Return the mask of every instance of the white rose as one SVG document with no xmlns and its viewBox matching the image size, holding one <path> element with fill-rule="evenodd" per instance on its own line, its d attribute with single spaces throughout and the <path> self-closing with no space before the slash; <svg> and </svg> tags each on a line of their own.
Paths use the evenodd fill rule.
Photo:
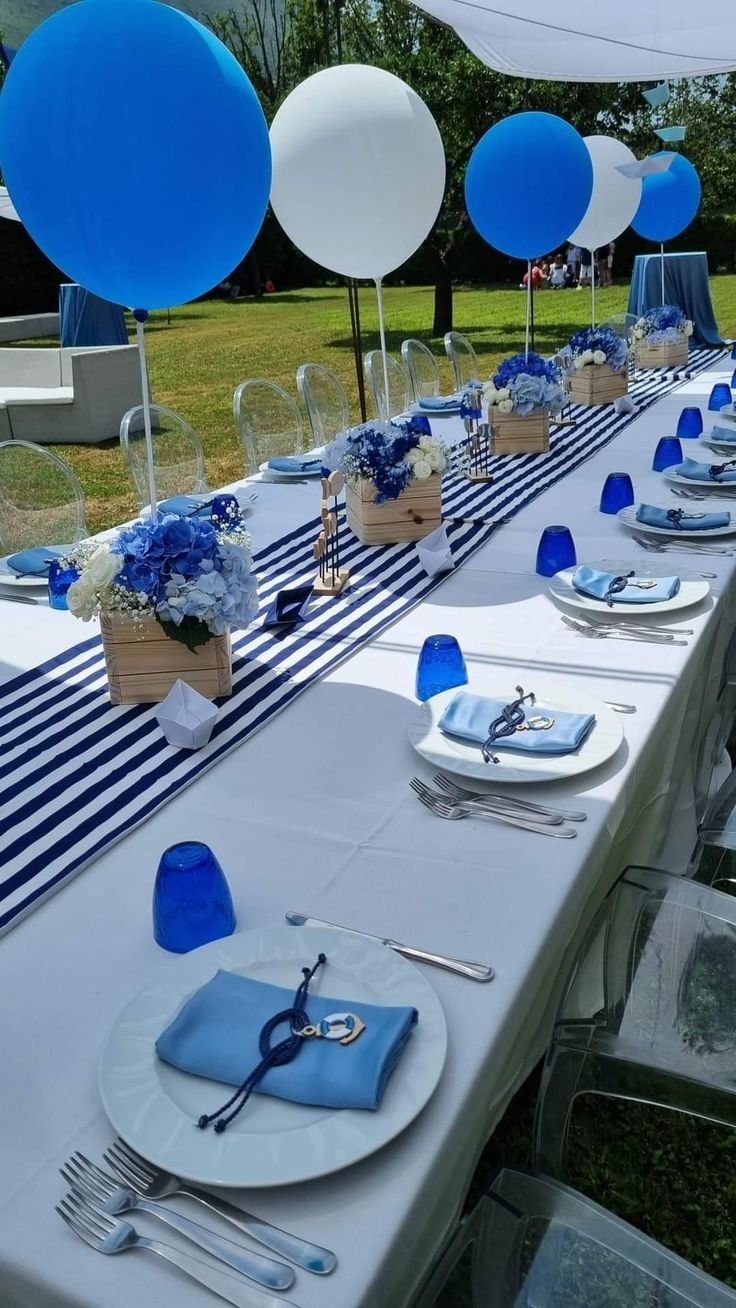
<svg viewBox="0 0 736 1308">
<path fill-rule="evenodd" d="M 414 447 L 405 454 L 405 459 L 412 467 L 416 462 L 422 458 L 421 450 L 417 447 Z"/>
<path fill-rule="evenodd" d="M 693 321 L 687 320 L 685 324 L 684 331 L 685 336 L 690 337 L 693 333 L 694 328 Z"/>
<path fill-rule="evenodd" d="M 586 365 L 586 360 L 581 353 L 574 361 L 574 365 L 577 370 L 582 370 Z"/>
<path fill-rule="evenodd" d="M 429 478 L 432 474 L 433 469 L 429 461 L 424 459 L 419 459 L 414 465 L 413 471 L 415 479 L 422 480 Z"/>
<path fill-rule="evenodd" d="M 94 589 L 102 589 L 106 587 L 114 580 L 122 566 L 122 559 L 120 555 L 113 555 L 106 545 L 101 545 L 90 558 L 84 569 L 84 578 Z"/>
<path fill-rule="evenodd" d="M 494 385 L 487 385 L 483 391 L 483 400 L 488 406 L 496 403 L 498 399 L 498 393 Z"/>
<path fill-rule="evenodd" d="M 67 592 L 67 606 L 72 615 L 84 621 L 88 621 L 93 617 L 96 600 L 95 591 L 85 577 L 80 577 L 77 581 L 73 582 Z"/>
<path fill-rule="evenodd" d="M 498 390 L 497 395 L 499 403 L 500 402 L 510 399 L 510 393 L 509 388 L 503 387 Z"/>
<path fill-rule="evenodd" d="M 604 351 L 599 349 L 594 351 L 593 356 L 593 362 L 598 365 L 603 365 L 606 361 L 606 355 Z"/>
<path fill-rule="evenodd" d="M 509 398 L 499 402 L 498 406 L 499 412 L 506 414 L 511 413 L 514 407 L 513 400 Z"/>
<path fill-rule="evenodd" d="M 443 454 L 439 450 L 436 450 L 428 452 L 428 461 L 433 471 L 443 471 L 445 467 L 445 459 Z"/>
</svg>

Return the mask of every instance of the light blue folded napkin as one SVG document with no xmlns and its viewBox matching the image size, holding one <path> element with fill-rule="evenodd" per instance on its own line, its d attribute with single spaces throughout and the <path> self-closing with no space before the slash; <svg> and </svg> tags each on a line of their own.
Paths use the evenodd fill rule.
<svg viewBox="0 0 736 1308">
<path fill-rule="evenodd" d="M 457 396 L 431 396 L 425 397 L 417 401 L 412 407 L 412 411 L 425 410 L 438 412 L 447 411 L 454 411 L 459 409 L 461 401 Z"/>
<path fill-rule="evenodd" d="M 19 552 L 8 557 L 6 561 L 11 569 L 20 575 L 48 576 L 49 566 L 49 561 L 54 558 L 62 557 L 74 547 L 70 545 L 58 545 L 53 547 L 49 546 L 32 547 Z"/>
<path fill-rule="evenodd" d="M 578 592 L 600 600 L 610 600 L 614 603 L 624 603 L 643 604 L 666 601 L 674 597 L 680 589 L 680 579 L 676 576 L 661 578 L 627 578 L 627 583 L 624 588 L 609 594 L 609 589 L 616 578 L 622 575 L 597 570 L 582 564 L 576 570 L 572 578 L 573 588 Z"/>
<path fill-rule="evenodd" d="M 697 461 L 686 457 L 682 463 L 671 467 L 670 471 L 686 478 L 705 483 L 726 483 L 736 481 L 736 467 L 724 470 L 711 476 L 709 471 L 711 467 L 715 468 L 721 466 L 716 462 L 709 464 Z"/>
<path fill-rule="evenodd" d="M 574 752 L 583 743 L 595 724 L 595 715 L 581 714 L 525 706 L 525 719 L 553 719 L 553 725 L 546 729 L 516 731 L 513 735 L 494 740 L 492 747 L 493 751 L 515 751 L 548 755 L 564 755 Z M 460 691 L 453 698 L 440 718 L 439 727 L 444 733 L 480 746 L 488 739 L 490 724 L 501 715 L 507 702 Z"/>
<path fill-rule="evenodd" d="M 642 503 L 637 509 L 636 515 L 637 521 L 672 532 L 683 531 L 703 531 L 729 526 L 731 522 L 731 515 L 728 511 L 708 513 L 700 513 L 678 509 L 666 509 Z"/>
<path fill-rule="evenodd" d="M 731 444 L 736 444 L 736 426 L 726 428 L 718 425 L 714 425 L 707 437 L 713 441 Z"/>
<path fill-rule="evenodd" d="M 207 497 L 206 502 L 200 497 L 181 495 L 177 495 L 160 503 L 158 507 L 161 513 L 187 517 L 193 517 L 209 519 L 211 517 L 212 497 Z"/>
<path fill-rule="evenodd" d="M 274 471 L 285 473 L 301 473 L 307 475 L 320 475 L 322 465 L 321 456 L 310 453 L 305 455 L 282 456 L 274 457 L 268 461 L 268 468 Z"/>
<path fill-rule="evenodd" d="M 255 1091 L 299 1103 L 336 1108 L 378 1109 L 390 1077 L 419 1017 L 416 1008 L 382 1006 L 309 994 L 305 1006 L 311 1024 L 317 1024 L 326 1016 L 349 1012 L 361 1018 L 366 1028 L 348 1047 L 324 1038 L 307 1040 L 292 1062 L 268 1069 Z M 258 1037 L 265 1022 L 293 1005 L 294 991 L 221 970 L 187 1000 L 178 1014 L 156 1041 L 157 1057 L 183 1071 L 230 1085 L 240 1085 L 260 1061 Z M 287 1024 L 273 1031 L 272 1046 L 289 1035 Z"/>
</svg>

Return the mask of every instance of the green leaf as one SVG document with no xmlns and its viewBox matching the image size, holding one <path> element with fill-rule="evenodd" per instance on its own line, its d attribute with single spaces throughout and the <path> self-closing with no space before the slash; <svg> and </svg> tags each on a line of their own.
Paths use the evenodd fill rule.
<svg viewBox="0 0 736 1308">
<path fill-rule="evenodd" d="M 168 637 L 185 645 L 191 652 L 196 653 L 198 647 L 204 645 L 212 638 L 212 634 L 204 623 L 194 617 L 185 617 L 178 626 L 169 620 L 164 620 L 157 616 L 157 620 L 165 633 Z"/>
</svg>

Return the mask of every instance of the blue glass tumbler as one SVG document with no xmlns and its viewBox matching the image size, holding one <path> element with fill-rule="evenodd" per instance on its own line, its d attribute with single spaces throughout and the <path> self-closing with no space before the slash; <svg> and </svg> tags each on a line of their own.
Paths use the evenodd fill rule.
<svg viewBox="0 0 736 1308">
<path fill-rule="evenodd" d="M 731 353 L 731 358 L 732 360 L 736 360 L 736 343 L 734 343 Z"/>
<path fill-rule="evenodd" d="M 539 575 L 546 576 L 552 576 L 562 570 L 576 565 L 577 559 L 574 542 L 569 528 L 563 525 L 553 525 L 545 528 L 541 536 L 538 548 L 536 562 L 536 570 Z"/>
<path fill-rule="evenodd" d="M 708 407 L 709 411 L 718 411 L 732 403 L 732 397 L 731 388 L 725 383 L 717 383 L 712 388 L 708 403 Z"/>
<path fill-rule="evenodd" d="M 656 447 L 652 465 L 652 470 L 661 472 L 683 462 L 683 454 L 680 442 L 677 437 L 663 437 L 658 442 Z"/>
<path fill-rule="evenodd" d="M 408 419 L 409 431 L 417 434 L 431 436 L 432 434 L 429 418 L 424 415 L 413 415 Z"/>
<path fill-rule="evenodd" d="M 676 434 L 678 438 L 697 438 L 704 431 L 702 413 L 698 407 L 689 406 L 682 409 L 677 425 Z"/>
<path fill-rule="evenodd" d="M 169 847 L 161 857 L 156 878 L 153 897 L 153 915 L 154 937 L 159 945 L 172 952 L 184 953 L 216 939 L 231 935 L 235 928 L 236 922 L 230 890 L 218 860 L 206 844 L 194 841 L 185 841 Z"/>
<path fill-rule="evenodd" d="M 609 473 L 606 479 L 602 490 L 599 508 L 602 513 L 615 515 L 623 508 L 633 505 L 635 501 L 634 489 L 629 473 Z"/>
<path fill-rule="evenodd" d="M 236 496 L 228 492 L 214 496 L 211 507 L 211 522 L 216 529 L 225 530 L 230 530 L 240 525 L 242 521 L 242 512 Z"/>
<path fill-rule="evenodd" d="M 418 663 L 416 681 L 416 696 L 421 702 L 445 690 L 467 684 L 468 678 L 464 658 L 459 644 L 453 636 L 442 634 L 428 636 L 423 644 Z"/>
<path fill-rule="evenodd" d="M 69 588 L 80 576 L 77 569 L 61 560 L 54 558 L 49 562 L 48 589 L 49 607 L 58 610 L 68 610 L 67 595 Z"/>
</svg>

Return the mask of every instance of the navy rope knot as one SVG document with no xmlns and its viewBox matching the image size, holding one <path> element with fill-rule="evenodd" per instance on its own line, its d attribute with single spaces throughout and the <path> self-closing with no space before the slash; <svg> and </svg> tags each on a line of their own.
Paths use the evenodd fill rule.
<svg viewBox="0 0 736 1308">
<path fill-rule="evenodd" d="M 226 1103 L 209 1115 L 201 1115 L 196 1124 L 201 1129 L 205 1129 L 214 1121 L 214 1133 L 221 1134 L 240 1112 L 247 1102 L 254 1089 L 270 1068 L 287 1064 L 297 1056 L 303 1044 L 303 1039 L 299 1032 L 309 1024 L 309 1017 L 304 1007 L 310 983 L 317 970 L 327 962 L 325 954 L 321 952 L 312 968 L 306 967 L 302 969 L 303 979 L 296 991 L 292 1007 L 277 1013 L 264 1024 L 259 1035 L 260 1062 L 249 1074 Z M 276 1028 L 284 1022 L 289 1022 L 290 1035 L 272 1047 L 270 1043 L 271 1036 Z"/>
<path fill-rule="evenodd" d="M 710 465 L 708 469 L 709 478 L 714 481 L 718 481 L 719 476 L 730 467 L 736 466 L 736 460 L 728 460 L 721 464 L 717 465 Z"/>
<path fill-rule="evenodd" d="M 628 579 L 635 576 L 635 571 L 631 570 L 628 574 L 616 576 L 612 579 L 604 596 L 605 603 L 611 608 L 613 607 L 613 595 L 621 592 L 627 587 Z"/>
<path fill-rule="evenodd" d="M 486 742 L 482 745 L 481 750 L 484 761 L 498 763 L 498 758 L 493 752 L 491 748 L 494 741 L 514 734 L 517 728 L 525 719 L 524 703 L 528 701 L 533 707 L 536 698 L 533 692 L 525 694 L 521 686 L 516 686 L 517 699 L 504 707 L 499 717 L 492 721 L 488 728 L 489 734 Z"/>
</svg>

